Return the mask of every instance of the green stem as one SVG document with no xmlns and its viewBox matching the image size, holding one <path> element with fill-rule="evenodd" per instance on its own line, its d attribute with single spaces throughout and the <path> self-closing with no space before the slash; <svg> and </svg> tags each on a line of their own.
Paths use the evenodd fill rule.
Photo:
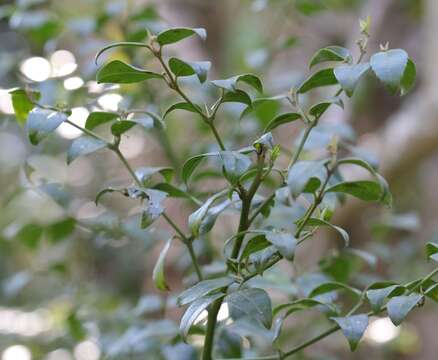
<svg viewBox="0 0 438 360">
<path fill-rule="evenodd" d="M 212 360 L 212 353 L 214 341 L 214 337 L 217 321 L 217 317 L 218 313 L 223 301 L 223 298 L 220 298 L 213 303 L 208 312 L 207 325 L 205 340 L 202 355 L 202 360 Z"/>
<path fill-rule="evenodd" d="M 284 358 L 288 357 L 319 341 L 337 331 L 341 328 L 337 324 L 318 335 L 307 341 L 306 341 L 287 352 L 283 355 L 283 359 Z M 408 295 L 419 289 L 421 286 L 433 277 L 438 274 L 438 268 L 436 268 L 425 277 L 413 288 L 408 291 Z M 362 303 L 360 300 L 359 303 L 349 312 L 347 316 L 351 316 L 360 306 Z M 380 309 L 377 313 L 371 311 L 366 315 L 370 316 L 375 315 L 384 311 L 386 311 L 386 306 Z M 267 357 L 266 360 L 277 360 L 279 357 L 273 356 L 271 357 Z"/>
<path fill-rule="evenodd" d="M 195 271 L 199 280 L 203 280 L 203 276 L 194 250 L 192 242 L 193 241 L 192 239 L 187 237 L 175 222 L 164 212 L 163 211 L 162 216 L 181 238 L 181 239 L 188 249 Z"/>
<path fill-rule="evenodd" d="M 318 206 L 321 202 L 324 195 L 324 192 L 332 173 L 328 170 L 327 176 L 319 192 L 311 206 L 308 210 L 303 220 L 298 227 L 296 231 L 295 236 L 297 238 L 299 237 L 302 231 Z M 266 265 L 263 270 L 264 272 L 273 266 L 283 258 L 280 254 L 276 254 L 272 258 Z M 249 275 L 244 278 L 242 283 L 243 283 L 258 275 L 260 273 L 256 272 Z M 304 236 L 302 239 L 298 240 L 297 244 L 301 244 L 308 236 Z M 254 215 L 253 217 L 250 219 L 254 219 Z"/>
<path fill-rule="evenodd" d="M 292 167 L 297 161 L 309 136 L 311 131 L 314 127 L 316 123 L 317 122 L 311 122 L 313 123 L 309 123 L 301 139 L 297 149 L 293 157 L 289 163 L 287 168 L 289 171 Z"/>
<path fill-rule="evenodd" d="M 222 140 L 220 136 L 216 127 L 211 119 L 207 121 L 207 123 L 211 130 L 219 146 L 222 151 L 225 151 L 226 149 Z"/>
<path fill-rule="evenodd" d="M 190 241 L 186 243 L 187 248 L 188 248 L 191 259 L 196 273 L 199 280 L 200 281 L 204 280 L 203 279 L 203 277 L 200 266 L 195 253 L 192 240 L 190 240 Z"/>
<path fill-rule="evenodd" d="M 235 241 L 230 258 L 235 259 L 237 258 L 245 235 L 245 231 L 249 228 L 249 223 L 248 219 L 251 206 L 252 200 L 258 189 L 262 181 L 265 158 L 265 153 L 263 149 L 262 153 L 258 154 L 258 171 L 247 193 L 242 187 L 241 192 L 242 207 L 240 216 L 239 225 L 237 233 L 242 233 L 242 235 L 238 236 Z M 216 326 L 218 313 L 223 301 L 222 297 L 213 303 L 208 312 L 207 327 L 203 351 L 202 356 L 202 360 L 211 360 L 213 347 L 215 330 Z M 227 292 L 227 286 L 222 291 Z"/>
<path fill-rule="evenodd" d="M 274 193 L 269 196 L 269 197 L 265 199 L 262 203 L 253 213 L 249 219 L 249 224 L 250 226 L 255 219 L 261 212 L 266 205 L 275 198 L 275 193 Z"/>
<path fill-rule="evenodd" d="M 79 130 L 88 135 L 104 142 L 108 144 L 108 145 L 112 145 L 111 143 L 94 132 L 82 127 L 67 119 L 65 122 Z"/>
<path fill-rule="evenodd" d="M 168 83 L 169 87 L 176 91 L 186 102 L 192 106 L 195 110 L 203 119 L 210 128 L 221 150 L 225 151 L 226 149 L 220 136 L 213 122 L 214 118 L 207 115 L 194 104 L 182 90 L 179 85 L 176 78 L 172 73 L 169 68 L 164 61 L 160 50 L 153 53 L 158 60 L 166 74 L 168 78 Z M 214 115 L 216 112 L 214 110 Z"/>
<path fill-rule="evenodd" d="M 118 147 L 113 148 L 113 150 L 130 174 L 133 179 L 137 185 L 137 186 L 142 187 L 143 185 L 128 162 Z"/>
<path fill-rule="evenodd" d="M 98 139 L 104 141 L 110 145 L 109 147 L 118 157 L 122 163 L 128 171 L 132 178 L 135 182 L 137 186 L 141 187 L 143 185 L 137 176 L 129 163 L 118 147 L 101 138 L 93 132 L 87 129 L 81 127 L 67 120 L 68 123 L 74 126 L 80 130 L 88 135 Z M 164 211 L 162 214 L 163 217 L 176 232 L 181 238 L 186 245 L 188 249 L 196 272 L 199 280 L 203 279 L 202 273 L 193 248 L 192 242 L 173 221 Z"/>
<path fill-rule="evenodd" d="M 247 193 L 243 192 L 241 195 L 242 199 L 242 207 L 238 230 L 238 233 L 246 231 L 249 227 L 250 224 L 249 219 L 249 215 L 253 198 L 257 191 L 261 183 L 263 175 L 264 164 L 265 160 L 265 154 L 263 150 L 263 154 L 258 154 L 258 168 L 257 173 Z M 243 233 L 242 235 L 236 238 L 231 254 L 231 259 L 237 259 L 245 234 Z"/>
</svg>

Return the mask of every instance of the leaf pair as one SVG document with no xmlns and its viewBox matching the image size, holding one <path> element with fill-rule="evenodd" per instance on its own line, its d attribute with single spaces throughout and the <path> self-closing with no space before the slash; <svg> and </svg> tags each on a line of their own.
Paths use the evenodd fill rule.
<svg viewBox="0 0 438 360">
<path fill-rule="evenodd" d="M 51 133 L 59 127 L 68 118 L 67 114 L 60 112 L 38 108 L 36 108 L 29 112 L 26 127 L 29 135 L 29 139 L 32 145 L 37 145 L 45 138 Z"/>
<path fill-rule="evenodd" d="M 274 246 L 277 251 L 285 258 L 291 261 L 293 260 L 298 240 L 291 234 L 286 232 L 263 230 L 252 230 L 247 232 L 249 234 L 256 234 L 256 236 L 248 240 L 243 248 L 239 257 L 239 261 L 243 261 L 253 254 L 264 250 L 270 246 Z"/>
<path fill-rule="evenodd" d="M 180 331 L 183 338 L 185 340 L 192 325 L 204 310 L 215 301 L 225 296 L 225 294 L 221 289 L 228 287 L 233 281 L 233 279 L 226 277 L 212 279 L 200 281 L 200 282 L 188 289 L 182 292 L 177 299 L 179 306 L 190 305 L 186 310 L 180 322 Z"/>
<path fill-rule="evenodd" d="M 184 164 L 182 170 L 182 179 L 186 184 L 190 177 L 203 160 L 209 158 L 218 158 L 222 160 L 222 164 L 224 168 L 224 172 L 231 183 L 235 182 L 237 178 L 246 171 L 250 165 L 251 161 L 244 155 L 253 151 L 254 151 L 254 148 L 246 148 L 236 151 L 213 152 L 196 155 L 188 159 Z"/>
<path fill-rule="evenodd" d="M 339 84 L 348 96 L 352 96 L 355 89 L 361 78 L 371 69 L 380 81 L 382 81 L 393 94 L 400 90 L 401 95 L 405 95 L 414 85 L 416 76 L 416 70 L 415 65 L 404 50 L 400 49 L 393 49 L 376 53 L 370 58 L 370 62 L 355 64 L 351 64 L 352 59 L 348 51 L 344 48 L 336 46 L 330 46 L 317 51 L 311 60 L 310 67 L 325 62 L 345 62 L 346 64 L 335 67 L 320 70 L 310 76 L 298 87 L 297 92 L 300 94 L 305 93 L 315 88 L 320 87 Z"/>
</svg>

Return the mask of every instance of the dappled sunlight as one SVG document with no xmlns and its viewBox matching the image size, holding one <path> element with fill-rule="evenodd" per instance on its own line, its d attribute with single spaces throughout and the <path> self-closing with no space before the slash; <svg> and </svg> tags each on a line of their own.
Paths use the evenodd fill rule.
<svg viewBox="0 0 438 360">
<path fill-rule="evenodd" d="M 64 80 L 63 84 L 65 89 L 68 90 L 75 90 L 81 88 L 84 84 L 84 82 L 82 78 L 75 76 L 77 77 L 71 77 Z"/>
<path fill-rule="evenodd" d="M 50 352 L 45 359 L 46 360 L 73 360 L 73 358 L 71 354 L 68 350 L 64 349 L 57 349 L 57 350 Z"/>
<path fill-rule="evenodd" d="M 51 66 L 49 62 L 46 58 L 40 57 L 32 57 L 25 60 L 20 66 L 20 71 L 29 79 L 36 82 L 42 82 L 46 80 L 50 77 L 51 73 Z"/>
<path fill-rule="evenodd" d="M 53 53 L 50 57 L 50 62 L 52 69 L 51 76 L 56 77 L 61 77 L 69 75 L 75 71 L 77 67 L 77 64 L 74 55 L 70 51 L 64 50 L 58 50 Z"/>
<path fill-rule="evenodd" d="M 109 93 L 103 95 L 98 98 L 98 104 L 105 110 L 112 111 L 116 111 L 119 109 L 119 105 L 123 99 L 121 95 L 114 93 Z"/>
<path fill-rule="evenodd" d="M 365 333 L 364 338 L 369 342 L 377 344 L 383 344 L 391 341 L 395 339 L 400 333 L 400 327 L 396 327 L 387 316 L 383 318 L 378 318 L 371 321 L 366 332 Z"/>
<path fill-rule="evenodd" d="M 5 349 L 2 355 L 2 360 L 31 360 L 32 358 L 30 351 L 28 348 L 22 345 L 13 345 Z"/>
<path fill-rule="evenodd" d="M 0 308 L 0 333 L 7 334 L 14 334 L 29 337 L 36 336 L 47 331 L 51 328 L 51 321 L 48 312 L 42 309 L 31 312 L 24 312 L 19 310 L 3 308 Z"/>
<path fill-rule="evenodd" d="M 14 114 L 14 111 L 12 103 L 12 98 L 10 94 L 9 95 L 9 90 L 0 89 L 0 112 L 7 114 Z"/>
<path fill-rule="evenodd" d="M 86 340 L 84 341 L 79 343 L 74 349 L 75 360 L 98 360 L 100 357 L 101 351 L 99 347 L 96 343 L 95 341 L 90 340 Z"/>
<path fill-rule="evenodd" d="M 90 112 L 84 107 L 76 107 L 72 109 L 72 114 L 69 116 L 69 120 L 79 126 L 84 127 L 88 116 Z M 67 123 L 62 123 L 56 130 L 61 136 L 67 139 L 73 139 L 78 137 L 82 135 L 82 131 L 76 128 L 72 125 Z"/>
</svg>

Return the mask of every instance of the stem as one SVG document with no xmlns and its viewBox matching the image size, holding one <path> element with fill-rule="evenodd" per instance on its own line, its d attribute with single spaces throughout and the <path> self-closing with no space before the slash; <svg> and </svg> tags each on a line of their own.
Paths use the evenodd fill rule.
<svg viewBox="0 0 438 360">
<path fill-rule="evenodd" d="M 341 328 L 337 325 L 330 328 L 324 332 L 306 341 L 287 352 L 283 355 L 284 358 L 288 357 L 319 341 L 335 332 L 339 330 Z"/>
<path fill-rule="evenodd" d="M 108 147 L 116 154 L 123 164 L 137 185 L 137 186 L 141 187 L 143 185 L 137 176 L 129 163 L 118 147 L 110 143 L 93 132 L 87 129 L 81 127 L 75 124 L 68 120 L 65 121 L 77 128 L 88 135 L 100 140 L 104 141 L 112 146 Z M 192 240 L 187 237 L 183 232 L 173 221 L 164 211 L 161 216 L 165 219 L 181 238 L 187 247 L 189 251 L 190 256 L 199 280 L 203 279 L 202 273 L 193 248 Z"/>
<path fill-rule="evenodd" d="M 248 219 L 252 201 L 255 194 L 260 185 L 262 180 L 264 164 L 265 160 L 265 155 L 264 151 L 260 154 L 258 154 L 258 170 L 256 175 L 250 187 L 250 188 L 246 194 L 244 192 L 241 194 L 242 198 L 242 207 L 238 230 L 238 233 L 246 231 L 249 227 L 250 223 L 249 219 Z M 237 237 L 233 247 L 231 255 L 231 259 L 236 259 L 238 256 L 245 234 L 243 233 L 241 236 Z"/>
<path fill-rule="evenodd" d="M 248 221 L 249 223 L 250 226 L 255 219 L 261 212 L 264 207 L 265 206 L 271 201 L 275 198 L 275 193 L 274 193 L 269 196 L 269 197 L 265 199 L 262 203 L 254 212 L 251 216 Z"/>
<path fill-rule="evenodd" d="M 303 220 L 298 227 L 294 237 L 298 238 L 299 237 L 302 231 L 313 214 L 321 202 L 324 196 L 324 192 L 330 178 L 332 174 L 332 171 L 328 170 L 327 171 L 327 176 L 320 190 L 313 203 L 307 212 L 304 219 Z"/>
<path fill-rule="evenodd" d="M 115 147 L 113 150 L 115 153 L 119 158 L 125 167 L 128 171 L 135 182 L 139 187 L 142 187 L 142 184 L 138 177 L 136 175 L 134 171 L 118 147 Z"/>
<path fill-rule="evenodd" d="M 262 181 L 265 158 L 265 150 L 258 154 L 258 171 L 247 193 L 243 187 L 241 191 L 242 208 L 240 216 L 239 225 L 237 233 L 242 233 L 242 235 L 238 236 L 235 241 L 230 258 L 232 259 L 236 259 L 239 253 L 246 231 L 250 225 L 248 219 L 252 201 L 253 198 Z M 212 352 L 218 313 L 223 301 L 222 297 L 213 303 L 208 312 L 208 316 L 206 333 L 204 347 L 202 355 L 202 360 L 212 360 Z M 227 289 L 226 287 L 223 289 L 224 293 Z"/>
<path fill-rule="evenodd" d="M 307 126 L 305 131 L 301 139 L 297 149 L 287 168 L 289 171 L 292 167 L 297 161 L 301 153 L 311 131 L 314 127 L 316 124 L 316 122 L 312 122 Z"/>
<path fill-rule="evenodd" d="M 214 336 L 217 320 L 217 315 L 222 304 L 223 298 L 220 298 L 213 303 L 208 312 L 206 335 L 204 345 L 202 356 L 202 360 L 212 360 L 212 353 L 214 340 Z"/>
<path fill-rule="evenodd" d="M 324 332 L 305 342 L 295 347 L 289 351 L 284 354 L 284 358 L 288 357 L 309 346 L 319 341 L 337 331 L 341 328 L 337 324 Z M 412 294 L 415 290 L 419 289 L 422 285 L 433 277 L 438 273 L 438 268 L 436 268 L 425 277 L 413 288 L 408 291 L 407 294 Z M 346 316 L 350 316 L 359 308 L 362 303 L 363 297 L 359 302 Z M 386 311 L 386 306 L 376 313 L 371 311 L 366 315 L 370 316 L 375 315 L 384 311 Z M 279 358 L 274 356 L 266 359 L 275 360 Z"/>
<path fill-rule="evenodd" d="M 191 240 L 187 242 L 186 245 L 189 251 L 190 256 L 196 273 L 199 280 L 200 281 L 204 280 L 203 279 L 203 276 L 193 247 L 193 243 L 192 240 Z"/>
<path fill-rule="evenodd" d="M 212 120 L 210 118 L 207 123 L 211 130 L 219 146 L 222 151 L 225 151 L 226 149 L 220 136 Z"/>
<path fill-rule="evenodd" d="M 88 135 L 104 142 L 108 144 L 112 144 L 111 143 L 94 132 L 85 128 L 82 127 L 67 119 L 66 121 L 65 119 L 65 123 L 67 123 L 76 128 L 84 133 Z"/>
<path fill-rule="evenodd" d="M 302 231 L 322 200 L 323 196 L 324 196 L 324 192 L 332 173 L 333 172 L 329 171 L 328 172 L 327 176 L 319 192 L 311 206 L 308 210 L 303 220 L 300 225 L 299 225 L 295 234 L 295 238 L 299 237 Z M 283 258 L 278 252 L 267 264 L 264 268 L 263 271 L 267 270 L 273 266 Z M 251 279 L 260 273 L 256 272 L 249 275 L 244 278 L 242 282 L 243 283 Z M 309 237 L 305 236 L 296 243 L 300 244 Z M 251 218 L 253 220 L 254 218 L 254 214 Z"/>
<path fill-rule="evenodd" d="M 192 239 L 187 237 L 174 221 L 164 212 L 162 214 L 163 217 L 168 223 L 176 232 L 181 238 L 183 242 L 187 247 L 194 267 L 199 280 L 203 280 L 203 276 L 193 247 L 192 240 Z"/>
<path fill-rule="evenodd" d="M 220 136 L 213 122 L 214 116 L 217 112 L 215 110 L 212 117 L 208 116 L 194 104 L 182 90 L 179 85 L 176 78 L 172 73 L 164 61 L 160 50 L 153 52 L 155 56 L 158 60 L 165 72 L 168 78 L 168 83 L 169 87 L 176 91 L 186 102 L 192 106 L 195 110 L 203 119 L 211 129 L 216 140 L 221 150 L 225 151 L 226 149 Z"/>
</svg>

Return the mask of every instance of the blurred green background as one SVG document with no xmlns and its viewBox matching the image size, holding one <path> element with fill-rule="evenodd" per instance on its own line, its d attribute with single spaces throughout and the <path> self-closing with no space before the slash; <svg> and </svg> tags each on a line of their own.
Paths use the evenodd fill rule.
<svg viewBox="0 0 438 360">
<path fill-rule="evenodd" d="M 65 123 L 49 139 L 37 147 L 31 147 L 22 128 L 15 121 L 8 89 L 25 84 L 42 92 L 42 102 L 72 106 L 71 120 L 83 125 L 90 111 L 144 108 L 162 113 L 175 97 L 159 85 L 102 86 L 93 81 L 98 67 L 94 62 L 94 54 L 107 43 L 124 40 L 143 41 L 146 27 L 155 32 L 167 25 L 207 28 L 208 41 L 188 40 L 170 51 L 188 60 L 210 60 L 213 64 L 209 79 L 227 77 L 248 71 L 262 76 L 268 96 L 286 92 L 306 75 L 308 60 L 317 48 L 328 45 L 342 45 L 354 49 L 359 35 L 358 19 L 372 16 L 370 48 L 373 52 L 388 41 L 391 48 L 405 48 L 418 65 L 417 87 L 404 99 L 388 95 L 377 82 L 366 81 L 343 111 L 330 110 L 322 121 L 347 138 L 356 138 L 364 155 L 380 163 L 382 174 L 388 179 L 395 199 L 393 211 L 350 201 L 336 216 L 334 222 L 349 230 L 353 247 L 373 252 L 378 258 L 375 267 L 340 256 L 333 246 L 309 245 L 300 252 L 298 264 L 267 274 L 264 285 L 276 296 L 284 297 L 293 292 L 295 275 L 316 268 L 321 255 L 326 255 L 320 266 L 327 274 L 335 274 L 360 285 L 370 278 L 386 277 L 405 282 L 423 274 L 428 266 L 422 249 L 437 231 L 438 194 L 435 181 L 438 175 L 438 41 L 438 1 L 434 0 L 148 0 L 115 1 L 93 0 L 3 0 L 0 6 L 0 352 L 2 360 L 192 359 L 196 359 L 199 342 L 194 338 L 195 347 L 182 344 L 176 337 L 181 310 L 176 307 L 174 295 L 183 287 L 182 279 L 190 261 L 183 248 L 174 247 L 166 268 L 172 292 L 165 296 L 152 288 L 151 272 L 162 244 L 171 230 L 161 221 L 146 230 L 140 230 L 132 204 L 120 197 L 107 198 L 101 206 L 94 205 L 95 194 L 105 185 L 121 185 L 130 180 L 113 155 L 102 152 L 78 159 L 67 167 L 64 155 L 71 141 L 81 134 Z M 428 303 L 422 311 L 415 312 L 401 327 L 395 328 L 385 317 L 372 322 L 361 347 L 355 354 L 348 353 L 343 339 L 338 333 L 296 357 L 300 359 L 436 359 L 438 311 Z M 167 119 L 167 135 L 136 129 L 122 142 L 122 151 L 135 166 L 171 165 L 177 169 L 188 156 L 211 148 L 208 132 L 187 114 L 175 113 Z M 241 107 L 228 104 L 218 127 L 225 137 L 236 143 L 261 128 L 280 110 L 274 102 L 258 109 L 250 118 L 237 121 Z M 321 318 L 311 313 L 293 320 L 281 340 L 290 345 L 323 327 Z M 210 242 L 196 248 L 206 265 L 237 223 L 233 213 L 221 221 Z M 109 58 L 126 59 L 141 66 L 149 62 L 147 53 L 130 49 L 108 52 Z M 183 228 L 191 208 L 180 200 L 168 202 L 168 211 Z M 273 133 L 277 141 L 289 149 L 300 129 L 293 124 L 285 131 Z M 206 85 L 201 89 L 190 80 L 185 85 L 195 98 L 207 98 L 212 90 Z M 323 233 L 319 244 L 331 244 L 331 233 Z M 323 132 L 312 140 L 317 145 L 327 139 Z M 218 186 L 210 180 L 203 191 Z M 256 340 L 263 350 L 263 338 Z M 212 263 L 207 268 L 223 265 Z"/>
</svg>

